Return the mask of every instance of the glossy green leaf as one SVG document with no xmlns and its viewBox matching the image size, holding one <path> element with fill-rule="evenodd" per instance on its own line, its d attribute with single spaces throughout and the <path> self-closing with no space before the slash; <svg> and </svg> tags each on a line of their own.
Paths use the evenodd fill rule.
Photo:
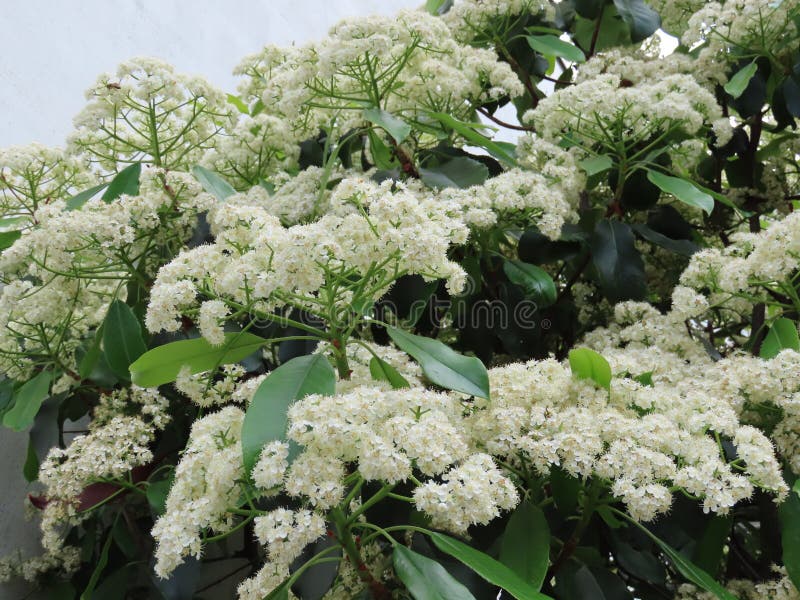
<svg viewBox="0 0 800 600">
<path fill-rule="evenodd" d="M 500 562 L 509 568 L 523 580 L 533 586 L 537 591 L 541 589 L 549 565 L 550 543 L 550 533 L 548 523 L 541 509 L 534 503 L 527 500 L 519 504 L 509 519 L 502 537 L 499 558 Z"/>
<path fill-rule="evenodd" d="M 408 136 L 411 132 L 411 126 L 402 119 L 380 108 L 371 108 L 364 110 L 363 115 L 366 120 L 384 129 L 395 141 L 398 144 L 402 143 Z"/>
<path fill-rule="evenodd" d="M 550 484 L 552 495 L 555 501 L 555 505 L 561 515 L 566 517 L 572 514 L 577 508 L 580 494 L 583 488 L 581 481 L 562 468 L 557 466 L 551 466 L 550 471 Z"/>
<path fill-rule="evenodd" d="M 666 236 L 641 223 L 631 224 L 631 228 L 644 239 L 663 248 L 682 256 L 691 256 L 700 249 L 696 244 L 691 241 L 683 239 L 673 239 Z"/>
<path fill-rule="evenodd" d="M 156 387 L 174 381 L 183 366 L 188 366 L 192 373 L 212 370 L 222 365 L 238 362 L 254 352 L 258 351 L 268 340 L 247 332 L 225 333 L 225 342 L 219 346 L 213 346 L 203 338 L 177 341 L 160 346 L 148 351 L 137 359 L 130 367 L 131 382 L 142 387 Z"/>
<path fill-rule="evenodd" d="M 611 538 L 611 546 L 615 560 L 623 570 L 641 580 L 660 586 L 665 583 L 667 574 L 664 566 L 657 554 L 650 551 L 638 549 L 614 534 Z M 616 528 L 625 527 L 624 523 L 618 519 L 608 507 L 604 507 L 606 518 L 614 519 Z"/>
<path fill-rule="evenodd" d="M 166 508 L 166 500 L 173 482 L 174 474 L 168 478 L 149 482 L 146 491 L 146 496 L 152 512 L 154 516 L 159 516 L 165 512 Z"/>
<path fill-rule="evenodd" d="M 630 225 L 617 220 L 603 219 L 597 223 L 590 241 L 592 260 L 598 276 L 601 288 L 605 296 L 612 302 L 643 299 L 646 293 L 646 282 L 643 259 L 635 245 L 635 241 Z"/>
<path fill-rule="evenodd" d="M 516 165 L 516 158 L 509 152 L 507 148 L 475 130 L 474 128 L 484 126 L 481 124 L 471 124 L 460 121 L 445 113 L 440 113 L 432 112 L 428 115 L 437 120 L 448 128 L 456 132 L 473 145 L 484 148 L 494 157 L 510 166 Z"/>
<path fill-rule="evenodd" d="M 766 359 L 772 359 L 785 349 L 800 351 L 800 337 L 798 333 L 797 325 L 791 320 L 786 318 L 779 318 L 773 323 L 764 339 L 760 351 L 760 357 Z"/>
<path fill-rule="evenodd" d="M 0 232 L 0 252 L 10 247 L 21 237 L 22 233 L 21 231 L 7 231 L 3 232 Z"/>
<path fill-rule="evenodd" d="M 425 9 L 431 14 L 435 16 L 440 15 L 448 3 L 448 0 L 426 0 Z"/>
<path fill-rule="evenodd" d="M 93 198 L 101 191 L 107 188 L 109 184 L 103 183 L 92 187 L 77 194 L 66 200 L 66 210 L 76 210 L 80 208 L 89 200 Z"/>
<path fill-rule="evenodd" d="M 512 596 L 520 600 L 553 600 L 538 591 L 539 586 L 535 587 L 521 578 L 513 570 L 484 553 L 456 539 L 440 533 L 430 532 L 428 534 L 436 547 L 441 551 L 459 560 L 487 581 L 502 588 Z"/>
<path fill-rule="evenodd" d="M 377 381 L 385 381 L 389 382 L 393 389 L 398 389 L 411 387 L 408 381 L 390 364 L 377 356 L 373 356 L 369 363 L 369 367 L 372 378 Z"/>
<path fill-rule="evenodd" d="M 781 525 L 782 555 L 784 564 L 790 579 L 795 586 L 800 590 L 800 496 L 792 492 L 779 507 L 779 516 Z M 797 488 L 798 479 L 793 487 Z"/>
<path fill-rule="evenodd" d="M 227 101 L 231 104 L 236 107 L 239 112 L 243 114 L 249 115 L 249 108 L 245 102 L 239 97 L 229 93 L 227 96 Z"/>
<path fill-rule="evenodd" d="M 697 542 L 692 554 L 692 561 L 699 567 L 712 575 L 716 575 L 720 569 L 727 544 L 731 534 L 733 520 L 730 515 L 714 515 L 708 522 Z"/>
<path fill-rule="evenodd" d="M 23 467 L 23 475 L 27 482 L 34 482 L 37 478 L 40 464 L 39 459 L 36 453 L 35 446 L 31 435 L 29 433 L 29 440 L 27 448 L 26 457 Z"/>
<path fill-rule="evenodd" d="M 642 0 L 613 0 L 615 6 L 620 15 L 630 29 L 631 40 L 635 43 L 640 42 L 654 34 L 661 27 L 661 19 L 658 13 L 650 7 Z"/>
<path fill-rule="evenodd" d="M 423 372 L 428 379 L 435 384 L 445 388 L 488 399 L 490 395 L 488 374 L 486 368 L 478 358 L 461 355 L 442 342 L 426 337 L 414 335 L 399 329 L 387 326 L 387 331 L 396 345 L 414 358 L 421 365 Z"/>
<path fill-rule="evenodd" d="M 595 175 L 611 169 L 613 165 L 613 161 L 608 155 L 599 155 L 579 161 L 578 164 L 589 176 Z"/>
<path fill-rule="evenodd" d="M 554 35 L 532 35 L 526 37 L 531 48 L 536 51 L 545 56 L 552 57 L 561 57 L 573 62 L 582 63 L 586 61 L 586 57 L 582 51 L 574 45 L 561 39 Z"/>
<path fill-rule="evenodd" d="M 557 295 L 555 284 L 551 276 L 545 271 L 539 267 L 528 263 L 514 260 L 505 260 L 503 264 L 504 272 L 511 282 L 516 284 L 523 288 L 526 294 L 536 300 L 542 308 L 552 305 L 555 302 Z"/>
<path fill-rule="evenodd" d="M 130 379 L 129 366 L 146 352 L 146 345 L 142 335 L 141 325 L 130 307 L 120 300 L 115 300 L 110 306 L 103 327 L 103 350 L 108 364 L 115 375 L 126 380 Z"/>
<path fill-rule="evenodd" d="M 142 165 L 139 163 L 133 163 L 118 173 L 110 182 L 106 190 L 102 196 L 102 200 L 106 202 L 111 202 L 123 195 L 136 196 L 139 192 L 139 184 Z"/>
<path fill-rule="evenodd" d="M 192 173 L 201 184 L 204 190 L 214 196 L 221 201 L 236 193 L 235 189 L 226 181 L 217 174 L 201 166 L 197 165 L 192 168 Z"/>
<path fill-rule="evenodd" d="M 94 596 L 95 589 L 106 566 L 107 566 L 110 549 L 113 537 L 110 531 L 107 535 L 106 539 L 97 562 L 85 589 L 80 598 L 80 600 L 91 600 Z"/>
<path fill-rule="evenodd" d="M 289 596 L 289 591 L 291 586 L 292 578 L 288 578 L 281 583 L 281 584 L 274 588 L 271 592 L 264 596 L 263 600 L 288 600 Z"/>
<path fill-rule="evenodd" d="M 415 600 L 475 600 L 474 596 L 470 593 L 468 589 L 456 580 L 436 561 L 413 551 L 402 545 L 397 544 L 394 548 L 392 557 L 395 572 Z"/>
<path fill-rule="evenodd" d="M 19 388 L 14 395 L 14 406 L 3 415 L 3 425 L 18 431 L 23 430 L 31 425 L 43 401 L 48 397 L 52 380 L 52 373 L 48 371 L 42 371 Z"/>
<path fill-rule="evenodd" d="M 328 358 L 321 354 L 295 357 L 272 371 L 257 389 L 247 410 L 242 427 L 241 442 L 245 469 L 248 474 L 257 461 L 264 445 L 272 441 L 286 441 L 287 410 L 292 403 L 310 394 L 334 395 L 337 377 Z"/>
<path fill-rule="evenodd" d="M 102 353 L 101 343 L 103 339 L 103 331 L 104 327 L 102 323 L 95 332 L 94 337 L 87 348 L 85 354 L 80 358 L 78 372 L 81 377 L 85 379 L 89 377 L 95 368 L 99 361 Z"/>
<path fill-rule="evenodd" d="M 753 61 L 741 69 L 731 77 L 729 81 L 724 86 L 724 90 L 734 98 L 739 98 L 748 86 L 751 80 L 757 71 L 757 63 Z"/>
<path fill-rule="evenodd" d="M 600 51 L 618 46 L 631 44 L 631 35 L 630 28 L 619 15 L 615 7 L 607 5 L 605 1 L 601 0 L 598 4 L 604 8 L 600 17 L 599 35 L 595 38 L 595 33 L 597 29 L 597 17 L 585 18 L 579 15 L 575 19 L 573 39 L 583 48 L 590 48 L 594 39 L 595 51 Z"/>
<path fill-rule="evenodd" d="M 661 550 L 669 559 L 677 571 L 691 583 L 713 594 L 720 600 L 739 600 L 729 592 L 710 575 L 673 548 L 654 534 L 650 530 L 621 511 L 615 509 L 614 512 L 634 525 L 642 531 L 658 545 Z"/>
<path fill-rule="evenodd" d="M 483 184 L 489 177 L 488 168 L 483 163 L 467 157 L 455 157 L 441 164 L 419 169 L 420 177 L 424 183 L 430 187 L 439 189 L 451 187 L 458 188 L 465 188 Z"/>
<path fill-rule="evenodd" d="M 574 376 L 579 379 L 591 379 L 600 387 L 610 390 L 610 384 L 612 377 L 611 367 L 604 357 L 595 351 L 588 348 L 577 348 L 570 350 L 568 357 L 571 370 Z"/>
<path fill-rule="evenodd" d="M 666 175 L 652 170 L 648 170 L 648 180 L 665 192 L 672 195 L 680 201 L 690 206 L 699 208 L 709 214 L 713 211 L 714 205 L 714 198 L 698 188 L 690 182 L 684 179 Z"/>
<path fill-rule="evenodd" d="M 390 170 L 399 166 L 399 162 L 392 151 L 375 131 L 369 130 L 367 134 L 371 156 L 376 167 L 383 170 Z"/>
</svg>

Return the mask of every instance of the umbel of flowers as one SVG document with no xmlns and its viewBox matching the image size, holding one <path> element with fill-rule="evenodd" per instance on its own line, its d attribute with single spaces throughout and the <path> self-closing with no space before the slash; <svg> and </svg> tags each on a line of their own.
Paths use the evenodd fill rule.
<svg viewBox="0 0 800 600">
<path fill-rule="evenodd" d="M 133 59 L 97 80 L 63 150 L 35 145 L 0 150 L 0 414 L 4 427 L 31 433 L 24 470 L 30 514 L 41 524 L 42 555 L 9 555 L 0 562 L 2 580 L 20 576 L 57 598 L 169 598 L 176 588 L 198 597 L 337 599 L 359 598 L 580 600 L 648 598 L 746 600 L 800 600 L 800 237 L 797 120 L 800 116 L 800 3 L 792 1 L 650 2 L 639 0 L 430 0 L 419 10 L 343 21 L 320 41 L 288 48 L 269 47 L 241 61 L 237 96 L 153 59 Z"/>
</svg>

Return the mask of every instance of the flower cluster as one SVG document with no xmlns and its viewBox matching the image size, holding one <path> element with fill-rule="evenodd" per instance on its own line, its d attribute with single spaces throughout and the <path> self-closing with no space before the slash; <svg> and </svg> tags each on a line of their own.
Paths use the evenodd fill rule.
<svg viewBox="0 0 800 600">
<path fill-rule="evenodd" d="M 115 173 L 120 166 L 134 162 L 146 162 L 169 169 L 187 169 L 197 162 L 216 141 L 216 136 L 232 120 L 231 107 L 227 104 L 225 95 L 202 78 L 182 75 L 175 72 L 171 65 L 153 58 L 136 58 L 121 64 L 115 73 L 101 75 L 94 86 L 86 92 L 88 104 L 75 119 L 76 130 L 69 139 L 70 151 L 91 161 L 107 173 Z"/>
<path fill-rule="evenodd" d="M 222 533 L 233 526 L 232 516 L 227 509 L 237 504 L 241 492 L 236 482 L 242 478 L 241 439 L 241 429 L 244 413 L 237 407 L 229 406 L 195 421 L 187 444 L 175 472 L 175 479 L 167 498 L 165 512 L 155 524 L 152 534 L 158 545 L 155 553 L 156 563 L 155 569 L 158 576 L 165 577 L 189 554 L 199 558 L 202 548 L 202 532 L 209 528 Z"/>
<path fill-rule="evenodd" d="M 404 11 L 390 17 L 375 16 L 344 21 L 331 29 L 329 36 L 322 41 L 292 48 L 267 47 L 259 54 L 245 58 L 236 71 L 250 76 L 239 90 L 248 101 L 261 101 L 265 112 L 291 122 L 300 140 L 334 124 L 341 133 L 363 125 L 362 109 L 375 106 L 410 119 L 419 118 L 425 111 L 444 112 L 460 117 L 466 116 L 469 108 L 464 101 L 479 102 L 488 98 L 522 94 L 522 84 L 509 66 L 498 61 L 494 52 L 459 44 L 443 21 L 420 11 Z"/>
<path fill-rule="evenodd" d="M 572 142 L 587 148 L 612 143 L 609 132 L 624 131 L 627 139 L 645 142 L 675 130 L 690 136 L 697 134 L 702 128 L 722 119 L 722 112 L 713 94 L 699 84 L 691 75 L 679 74 L 643 79 L 634 84 L 615 73 L 605 73 L 555 92 L 541 101 L 536 109 L 525 114 L 524 120 L 533 124 L 540 136 L 557 143 L 566 133 Z"/>
<path fill-rule="evenodd" d="M 0 149 L 0 208 L 5 226 L 20 222 L 25 223 L 35 223 L 39 206 L 68 197 L 91 186 L 95 180 L 86 163 L 78 157 L 67 155 L 60 149 L 48 147 L 35 143 L 27 146 L 17 146 Z"/>
<path fill-rule="evenodd" d="M 36 226 L 25 230 L 22 236 L 0 256 L 0 276 L 5 284 L 0 295 L 0 370 L 10 377 L 22 380 L 35 366 L 53 364 L 75 373 L 75 351 L 103 320 L 110 303 L 117 298 L 124 299 L 125 285 L 132 280 L 147 283 L 159 266 L 192 237 L 199 215 L 215 204 L 214 198 L 205 192 L 191 175 L 177 171 L 169 172 L 153 168 L 142 172 L 139 194 L 132 196 L 123 196 L 110 204 L 99 198 L 89 200 L 78 210 L 66 210 L 63 199 L 39 207 L 35 214 Z"/>
<path fill-rule="evenodd" d="M 458 218 L 458 206 L 432 197 L 420 197 L 398 184 L 389 181 L 380 185 L 361 179 L 347 179 L 339 184 L 330 200 L 331 211 L 313 223 L 285 227 L 266 210 L 258 206 L 238 204 L 212 209 L 208 218 L 216 238 L 214 243 L 183 252 L 172 262 L 161 269 L 152 290 L 146 322 L 151 331 L 175 331 L 180 325 L 179 316 L 197 312 L 205 324 L 212 308 L 197 307 L 198 301 L 213 302 L 214 322 L 224 315 L 217 301 L 222 300 L 234 311 L 246 307 L 266 315 L 278 308 L 291 307 L 304 309 L 335 322 L 340 311 L 348 307 L 353 289 L 365 290 L 368 297 L 377 300 L 400 275 L 410 273 L 433 279 L 446 278 L 450 289 L 456 292 L 464 285 L 465 272 L 446 255 L 451 245 L 465 242 L 467 228 Z M 219 329 L 207 326 L 202 329 L 212 343 L 219 342 Z M 327 290 L 328 297 L 319 295 L 322 289 Z"/>
</svg>

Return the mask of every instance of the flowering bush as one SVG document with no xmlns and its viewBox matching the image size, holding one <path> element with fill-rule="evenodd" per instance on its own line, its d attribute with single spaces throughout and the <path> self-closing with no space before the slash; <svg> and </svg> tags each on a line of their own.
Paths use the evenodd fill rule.
<svg viewBox="0 0 800 600">
<path fill-rule="evenodd" d="M 424 10 L 344 21 L 319 42 L 288 48 L 269 47 L 241 61 L 239 95 L 227 95 L 154 59 L 134 59 L 96 81 L 64 151 L 35 145 L 0 150 L 0 280 L 0 413 L 4 427 L 31 432 L 24 474 L 35 487 L 27 498 L 42 527 L 42 556 L 6 556 L 0 574 L 33 580 L 55 598 L 194 598 L 218 584 L 199 565 L 215 562 L 243 599 L 400 598 L 461 600 L 506 597 L 525 599 L 800 599 L 800 220 L 797 122 L 800 117 L 800 3 L 788 0 L 645 2 L 641 0 L 429 0 Z M 498 129 L 515 135 L 514 144 L 499 139 Z"/>
</svg>

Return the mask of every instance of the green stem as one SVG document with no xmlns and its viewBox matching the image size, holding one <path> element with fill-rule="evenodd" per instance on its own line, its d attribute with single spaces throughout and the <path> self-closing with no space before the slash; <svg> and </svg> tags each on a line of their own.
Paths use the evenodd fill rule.
<svg viewBox="0 0 800 600">
<path fill-rule="evenodd" d="M 341 508 L 338 507 L 331 510 L 329 514 L 336 530 L 336 536 L 349 560 L 361 579 L 368 587 L 373 597 L 379 600 L 388 600 L 391 596 L 385 587 L 380 581 L 376 580 L 364 562 L 357 545 L 350 531 L 350 524 Z"/>
<path fill-rule="evenodd" d="M 395 486 L 392 484 L 386 484 L 376 493 L 360 506 L 358 510 L 354 511 L 350 516 L 346 523 L 348 526 L 353 524 L 358 518 L 370 508 L 388 496 L 388 495 Z"/>
</svg>

